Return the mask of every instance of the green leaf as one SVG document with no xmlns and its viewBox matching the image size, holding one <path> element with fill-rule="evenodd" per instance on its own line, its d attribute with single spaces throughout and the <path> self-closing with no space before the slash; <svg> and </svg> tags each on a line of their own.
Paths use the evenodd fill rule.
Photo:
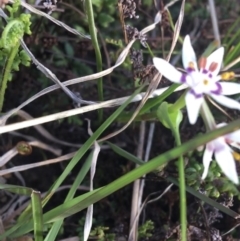
<svg viewBox="0 0 240 241">
<path fill-rule="evenodd" d="M 65 42 L 65 45 L 64 46 L 66 54 L 70 57 L 74 57 L 74 50 L 72 46 L 72 45 L 69 44 L 69 42 Z"/>
<path fill-rule="evenodd" d="M 99 22 L 102 26 L 106 28 L 108 27 L 110 23 L 114 21 L 114 18 L 108 14 L 102 13 L 101 12 L 98 16 Z"/>
<path fill-rule="evenodd" d="M 173 105 L 171 104 L 166 103 L 168 102 L 163 102 L 160 106 L 157 111 L 157 115 L 162 124 L 167 128 L 172 130 L 173 133 L 175 133 L 176 129 L 177 131 L 182 120 L 183 116 L 182 117 L 182 113 L 179 109 L 172 111 L 169 110 L 169 108 Z"/>
<path fill-rule="evenodd" d="M 32 206 L 32 210 L 34 223 L 34 233 L 35 241 L 42 241 L 43 239 L 43 215 L 42 211 L 41 196 L 40 192 L 34 191 L 33 191 L 31 195 Z"/>
</svg>

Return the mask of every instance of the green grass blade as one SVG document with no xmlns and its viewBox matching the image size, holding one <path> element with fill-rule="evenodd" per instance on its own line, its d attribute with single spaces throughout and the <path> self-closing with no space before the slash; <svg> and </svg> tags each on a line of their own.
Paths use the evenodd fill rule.
<svg viewBox="0 0 240 241">
<path fill-rule="evenodd" d="M 91 37 L 92 43 L 95 51 L 97 68 L 97 72 L 101 72 L 102 70 L 102 58 L 101 53 L 98 42 L 97 35 L 94 18 L 94 14 L 92 6 L 92 0 L 85 0 L 85 6 L 88 19 L 89 30 Z M 103 83 L 102 78 L 99 78 L 97 81 L 99 102 L 104 100 L 103 95 Z M 101 123 L 103 118 L 103 111 L 101 108 L 98 113 L 99 113 L 99 123 Z"/>
<path fill-rule="evenodd" d="M 226 65 L 230 63 L 232 61 L 237 57 L 239 56 L 240 47 L 240 43 L 237 44 L 237 45 L 233 47 L 233 49 L 229 52 L 227 54 L 224 60 L 224 64 Z"/>
<path fill-rule="evenodd" d="M 65 179 L 75 166 L 78 162 L 89 149 L 97 138 L 101 135 L 104 131 L 118 116 L 125 108 L 138 93 L 140 93 L 143 87 L 142 87 L 138 89 L 137 89 L 126 102 L 122 105 L 108 118 L 107 119 L 93 134 L 84 144 L 78 151 L 74 157 L 72 159 L 67 166 L 64 171 L 58 179 L 54 184 L 51 189 L 50 192 L 52 192 L 56 191 L 58 187 L 62 184 Z"/>
<path fill-rule="evenodd" d="M 45 238 L 44 241 L 52 241 L 56 240 L 57 234 L 58 236 L 59 231 L 61 228 L 63 224 L 63 219 L 56 221 L 51 228 Z"/>
<path fill-rule="evenodd" d="M 31 196 L 32 204 L 33 221 L 34 223 L 34 233 L 35 241 L 43 241 L 43 216 L 41 202 L 41 197 L 40 192 L 34 191 L 33 191 Z"/>
<path fill-rule="evenodd" d="M 78 174 L 73 184 L 72 185 L 71 189 L 70 189 L 66 198 L 65 201 L 66 202 L 72 199 L 74 196 L 76 192 L 76 191 L 82 182 L 85 177 L 91 166 L 91 162 L 93 153 L 91 151 L 91 153 L 88 157 Z M 63 223 L 63 219 L 62 219 L 55 222 L 49 231 L 44 241 L 51 241 L 55 240 L 60 230 Z"/>
<path fill-rule="evenodd" d="M 176 88 L 179 87 L 179 84 L 173 84 L 159 96 L 155 98 L 151 99 L 149 99 L 140 111 L 138 115 L 144 114 L 145 113 L 149 111 L 150 111 L 150 109 L 156 106 L 159 106 L 160 103 L 166 99 L 169 95 L 173 93 Z"/>
<path fill-rule="evenodd" d="M 151 112 L 150 111 L 150 115 L 145 117 L 141 118 L 141 116 L 148 112 L 153 108 L 160 105 L 167 97 L 173 93 L 176 88 L 180 86 L 179 84 L 172 84 L 169 88 L 165 90 L 162 94 L 152 99 L 149 99 L 146 103 L 142 108 L 139 113 L 135 119 L 138 121 L 144 120 L 148 117 L 151 118 L 156 116 L 155 112 Z M 118 119 L 119 121 L 123 121 L 127 122 L 129 120 L 133 113 L 129 113 L 129 112 L 127 113 L 123 113 L 123 115 L 120 115 Z M 151 114 L 152 113 L 152 116 Z"/>
<path fill-rule="evenodd" d="M 85 194 L 75 198 L 63 204 L 44 214 L 44 222 L 52 222 L 56 220 L 60 217 L 61 218 L 67 217 L 71 215 L 84 209 L 90 205 L 96 202 L 109 195 L 132 182 L 145 174 L 155 170 L 158 166 L 162 165 L 168 161 L 174 159 L 187 152 L 195 149 L 199 146 L 203 145 L 208 142 L 218 137 L 234 131 L 240 128 L 240 121 L 238 120 L 232 122 L 228 125 L 210 132 L 209 132 L 204 135 L 196 137 L 180 146 L 168 151 L 161 155 L 152 159 L 152 160 L 128 173 L 104 187 Z M 19 236 L 32 230 L 31 222 L 23 226 L 20 232 L 16 232 L 15 234 L 10 237 Z M 191 188 L 187 188 L 187 191 L 198 197 L 201 197 L 201 199 L 210 204 L 216 204 L 211 199 L 207 198 L 202 199 L 204 197 L 197 192 L 193 192 Z M 217 205 L 216 207 L 230 215 L 236 217 L 237 214 L 223 208 Z M 8 231 L 1 235 L 0 234 L 0 239 L 6 237 L 9 233 Z M 13 228 L 16 229 L 15 225 Z"/>
<path fill-rule="evenodd" d="M 202 57 L 207 58 L 213 51 L 217 49 L 219 44 L 218 41 L 212 41 L 208 46 L 201 56 Z"/>
<path fill-rule="evenodd" d="M 92 156 L 93 156 L 93 152 L 92 151 L 83 165 L 80 171 L 75 179 L 69 192 L 68 193 L 67 198 L 66 196 L 65 202 L 72 199 L 74 196 L 77 190 L 81 184 L 83 180 L 86 176 L 86 175 L 89 171 L 91 166 Z"/>
<path fill-rule="evenodd" d="M 71 215 L 70 212 L 71 211 L 80 203 L 89 196 L 99 191 L 102 188 L 100 188 L 93 191 L 86 193 L 71 200 L 55 208 L 43 215 L 43 222 L 44 224 L 54 222 L 62 221 L 62 219 Z M 33 229 L 33 224 L 32 220 L 28 220 L 24 222 L 23 221 L 22 225 L 14 234 L 12 230 L 16 230 L 15 226 L 8 230 L 4 233 L 0 235 L 0 240 L 3 238 L 7 237 L 14 238 L 19 237 L 23 235 L 32 231 Z M 75 213 L 79 212 L 76 209 L 74 213 Z M 20 226 L 18 222 L 18 227 Z M 70 210 L 69 212 L 67 211 Z M 68 213 L 69 215 L 66 214 Z"/>
<path fill-rule="evenodd" d="M 169 161 L 174 159 L 185 153 L 195 149 L 199 146 L 203 145 L 208 142 L 218 137 L 237 130 L 240 129 L 240 121 L 236 120 L 227 125 L 223 127 L 207 133 L 204 135 L 195 137 L 182 145 L 166 152 L 154 158 L 146 164 L 142 165 L 107 185 L 97 190 L 84 194 L 69 201 L 55 208 L 43 215 L 44 222 L 52 222 L 56 220 L 70 216 L 86 208 L 90 205 L 102 199 L 123 187 L 129 184 L 135 180 L 148 173 L 155 170 L 158 166 L 162 165 Z M 15 233 L 7 237 L 17 237 L 22 235 L 32 230 L 33 226 L 32 222 L 30 221 Z M 5 232 L 4 234 L 0 235 L 0 239 L 6 237 L 9 232 Z"/>
<path fill-rule="evenodd" d="M 222 42 L 223 44 L 228 46 L 229 47 L 232 43 L 232 37 L 230 35 L 233 33 L 235 33 L 235 35 L 239 33 L 235 32 L 235 29 L 238 28 L 239 22 L 240 22 L 240 18 L 237 18 L 237 19 L 228 30 L 226 34 L 224 34 L 224 37 Z"/>
<path fill-rule="evenodd" d="M 43 201 L 44 205 L 45 205 L 53 194 L 57 189 L 63 182 L 68 175 L 76 165 L 86 152 L 87 152 L 94 142 L 103 132 L 117 117 L 125 108 L 137 94 L 141 92 L 144 86 L 142 86 L 136 90 L 123 105 L 120 106 L 93 134 L 84 144 L 78 151 L 76 154 L 69 163 L 60 176 L 51 188 L 47 196 Z M 7 233 L 9 237 L 14 235 L 14 237 L 17 237 L 26 233 L 30 230 L 32 230 L 32 220 L 29 220 L 28 228 L 19 230 L 20 231 L 13 234 L 13 232 L 17 229 L 13 228 L 9 229 L 8 231 L 3 234 Z M 25 232 L 24 230 L 29 230 Z M 0 235 L 1 239 L 2 235 Z M 27 216 L 29 215 L 24 214 Z M 24 224 L 24 222 L 21 223 Z"/>
<path fill-rule="evenodd" d="M 112 149 L 112 150 L 121 156 L 125 158 L 130 161 L 134 162 L 136 164 L 141 165 L 145 163 L 145 162 L 128 152 L 124 150 L 116 145 L 110 142 L 107 142 L 107 143 Z"/>
<path fill-rule="evenodd" d="M 236 218 L 240 215 L 239 214 L 228 208 L 218 203 L 212 199 L 203 194 L 200 193 L 194 189 L 190 187 L 186 186 L 186 191 L 203 201 L 214 207 L 215 207 L 226 214 L 234 218 Z M 111 148 L 118 154 L 123 157 L 140 165 L 144 164 L 143 160 L 139 159 L 138 157 L 134 156 L 130 153 L 111 143 L 108 143 Z M 179 186 L 179 182 L 175 179 L 171 177 L 168 177 L 167 180 L 173 183 L 178 186 Z"/>
<path fill-rule="evenodd" d="M 196 137 L 182 145 L 166 152 L 154 158 L 148 162 L 135 169 L 114 181 L 107 185 L 99 189 L 80 196 L 73 199 L 63 204 L 44 214 L 44 218 L 45 222 L 53 221 L 57 218 L 62 217 L 61 218 L 70 216 L 86 208 L 90 205 L 102 199 L 123 187 L 127 185 L 135 180 L 148 173 L 155 170 L 158 166 L 163 164 L 180 156 L 189 151 L 193 150 L 202 145 L 216 138 L 216 137 L 224 135 L 240 128 L 240 121 L 234 121 L 228 125 L 223 127 L 207 133 L 204 135 Z"/>
<path fill-rule="evenodd" d="M 0 189 L 14 193 L 21 195 L 24 195 L 31 196 L 31 195 L 33 191 L 33 189 L 25 187 L 15 185 L 5 184 L 1 184 L 0 182 Z"/>
</svg>

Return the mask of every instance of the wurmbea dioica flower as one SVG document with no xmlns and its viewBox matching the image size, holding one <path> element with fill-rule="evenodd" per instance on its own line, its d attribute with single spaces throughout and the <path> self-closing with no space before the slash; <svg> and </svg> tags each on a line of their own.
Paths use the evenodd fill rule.
<svg viewBox="0 0 240 241">
<path fill-rule="evenodd" d="M 182 60 L 186 73 L 182 73 L 164 59 L 154 57 L 153 62 L 155 66 L 162 75 L 171 81 L 177 83 L 185 84 L 190 87 L 186 94 L 185 99 L 186 105 L 189 121 L 192 125 L 196 122 L 200 108 L 203 102 L 204 94 L 208 95 L 220 104 L 233 109 L 240 109 L 240 104 L 236 101 L 224 96 L 240 93 L 240 84 L 235 83 L 223 82 L 218 82 L 221 80 L 228 80 L 234 77 L 234 72 L 229 72 L 218 75 L 220 70 L 223 58 L 224 52 L 224 48 L 222 47 L 219 48 L 206 58 L 201 57 L 197 64 L 196 56 L 190 41 L 190 37 L 187 35 L 184 40 L 183 44 L 182 53 Z"/>
<path fill-rule="evenodd" d="M 233 182 L 236 184 L 240 183 L 239 182 L 239 178 L 237 173 L 236 168 L 234 157 L 235 153 L 229 146 L 228 144 L 229 144 L 238 148 L 240 148 L 239 144 L 237 143 L 240 143 L 240 130 L 233 132 L 224 136 L 222 136 L 206 144 L 206 146 L 203 157 L 204 173 L 203 171 L 202 179 L 205 179 L 207 175 L 210 163 L 211 163 L 213 154 L 215 157 L 215 159 L 225 175 Z M 217 127 L 221 127 L 227 124 L 223 123 L 218 125 L 217 126 Z"/>
</svg>

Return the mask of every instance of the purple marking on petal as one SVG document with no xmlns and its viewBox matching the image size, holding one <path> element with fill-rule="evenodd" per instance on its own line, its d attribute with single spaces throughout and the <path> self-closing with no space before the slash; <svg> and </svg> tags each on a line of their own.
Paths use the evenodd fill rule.
<svg viewBox="0 0 240 241">
<path fill-rule="evenodd" d="M 207 74 L 209 72 L 205 69 L 203 69 L 202 72 L 203 74 Z"/>
<path fill-rule="evenodd" d="M 210 72 L 208 76 L 210 78 L 212 78 L 212 74 Z"/>
<path fill-rule="evenodd" d="M 220 83 L 218 82 L 216 82 L 216 90 L 212 90 L 211 93 L 218 95 L 220 95 L 222 91 L 222 87 Z"/>
<path fill-rule="evenodd" d="M 182 74 L 180 81 L 183 83 L 186 83 L 186 79 L 187 75 L 186 74 Z"/>
<path fill-rule="evenodd" d="M 196 70 L 193 68 L 189 67 L 185 70 L 189 73 L 194 72 Z"/>
<path fill-rule="evenodd" d="M 191 95 L 192 94 L 197 98 L 202 98 L 203 96 L 203 94 L 199 93 L 198 95 L 192 88 L 190 91 Z"/>
</svg>

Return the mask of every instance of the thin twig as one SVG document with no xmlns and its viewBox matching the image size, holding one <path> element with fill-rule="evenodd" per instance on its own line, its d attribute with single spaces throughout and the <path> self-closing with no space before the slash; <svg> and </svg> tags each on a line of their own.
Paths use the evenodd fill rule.
<svg viewBox="0 0 240 241">
<path fill-rule="evenodd" d="M 91 105 L 65 111 L 50 115 L 33 119 L 34 120 L 29 120 L 17 123 L 7 125 L 3 126 L 0 126 L 0 134 L 25 128 L 38 125 L 49 122 L 73 116 L 102 108 L 108 108 L 110 107 L 122 105 L 129 97 L 128 95 L 128 97 L 124 97 L 112 100 L 102 102 L 102 103 Z M 153 98 L 158 96 L 168 89 L 168 87 L 164 88 L 162 88 L 157 90 L 151 94 L 148 98 Z M 136 102 L 141 101 L 144 96 L 145 96 L 145 92 L 138 94 L 132 101 L 132 102 Z M 184 85 L 180 85 L 175 91 L 179 91 L 184 89 L 188 86 Z M 4 123 L 10 115 L 2 117 Z"/>
<path fill-rule="evenodd" d="M 79 78 L 74 79 L 61 83 L 65 86 L 66 86 L 82 82 L 91 80 L 98 79 L 113 72 L 113 70 L 122 64 L 125 60 L 125 59 L 128 55 L 128 53 L 133 44 L 136 40 L 135 38 L 134 40 L 130 41 L 120 54 L 115 64 L 115 65 L 110 68 L 100 72 Z M 0 125 L 4 125 L 7 119 L 12 115 L 25 106 L 41 96 L 50 92 L 56 89 L 60 88 L 59 85 L 53 85 L 41 91 L 35 95 L 30 98 L 26 101 L 16 108 L 8 112 L 8 113 L 1 117 L 0 121 Z M 160 17 L 158 13 L 154 23 L 150 25 L 143 29 L 140 33 L 144 35 L 146 33 L 150 31 L 155 28 L 155 27 L 161 20 L 161 15 Z M 88 103 L 85 104 L 90 104 L 94 103 L 89 101 Z M 0 8 L 0 12 L 1 14 L 1 10 Z"/>
<path fill-rule="evenodd" d="M 44 17 L 48 19 L 59 26 L 63 27 L 64 28 L 68 31 L 76 35 L 80 36 L 84 38 L 90 39 L 90 37 L 89 35 L 85 35 L 70 27 L 64 23 L 58 20 L 57 20 L 53 17 L 48 14 L 41 11 L 33 7 L 27 3 L 23 1 L 20 1 L 21 5 L 30 11 L 36 14 Z M 13 3 L 16 1 L 12 0 L 9 0 L 9 2 Z"/>
<path fill-rule="evenodd" d="M 130 218 L 130 231 L 128 239 L 128 241 L 137 241 L 138 237 L 138 221 L 135 220 L 139 211 L 140 206 L 141 204 L 140 187 L 141 183 L 140 179 L 138 179 L 134 181 L 132 195 L 131 215 Z M 145 139 L 145 135 L 146 123 L 143 121 L 142 120 L 140 127 L 139 139 L 138 143 L 137 156 L 138 158 L 142 159 L 143 155 L 144 145 Z M 135 166 L 138 167 L 138 165 Z"/>
<path fill-rule="evenodd" d="M 214 0 L 208 0 L 209 4 L 211 17 L 213 29 L 215 41 L 216 40 L 218 41 L 218 45 L 220 48 L 221 44 L 221 38 L 219 32 L 218 21 L 216 13 L 215 3 Z"/>
</svg>

